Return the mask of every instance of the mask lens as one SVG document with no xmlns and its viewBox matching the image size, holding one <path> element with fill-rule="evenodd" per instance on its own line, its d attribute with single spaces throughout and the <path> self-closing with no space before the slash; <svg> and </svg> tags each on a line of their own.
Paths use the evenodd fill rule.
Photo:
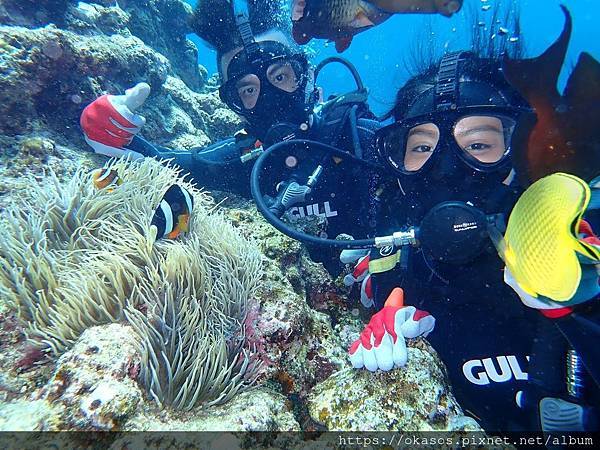
<svg viewBox="0 0 600 450">
<path fill-rule="evenodd" d="M 437 125 L 433 123 L 425 123 L 411 127 L 406 133 L 403 160 L 403 166 L 405 171 L 410 172 L 414 172 L 420 170 L 430 158 L 438 145 L 440 136 L 440 131 Z"/>
<path fill-rule="evenodd" d="M 236 81 L 235 86 L 234 102 L 240 106 L 247 110 L 251 110 L 255 107 L 259 97 L 261 88 L 261 82 L 258 76 L 254 74 L 249 74 Z"/>
<path fill-rule="evenodd" d="M 515 120 L 508 117 L 496 116 L 487 116 L 473 115 L 461 118 L 456 123 L 453 130 L 454 137 L 465 158 L 474 162 L 485 164 L 495 164 L 503 160 L 508 153 L 510 146 L 510 141 L 515 125 Z"/>
<path fill-rule="evenodd" d="M 298 61 L 287 59 L 283 59 L 268 66 L 266 73 L 267 80 L 276 88 L 285 92 L 292 93 L 296 91 L 299 87 L 302 74 L 302 70 Z"/>
<path fill-rule="evenodd" d="M 239 76 L 234 79 L 229 81 L 223 88 L 222 96 L 227 104 L 238 112 L 249 111 L 253 110 L 256 106 L 260 95 L 263 89 L 268 96 L 268 89 L 262 84 L 267 82 L 272 86 L 283 92 L 290 93 L 296 92 L 300 86 L 303 74 L 303 67 L 300 61 L 292 58 L 279 58 L 264 66 L 256 68 L 255 72 Z"/>
</svg>

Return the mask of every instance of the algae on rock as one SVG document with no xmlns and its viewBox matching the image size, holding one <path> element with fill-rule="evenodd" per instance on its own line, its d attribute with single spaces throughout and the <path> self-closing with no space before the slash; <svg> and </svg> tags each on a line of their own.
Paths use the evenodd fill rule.
<svg viewBox="0 0 600 450">
<path fill-rule="evenodd" d="M 310 395 L 308 402 L 309 411 L 314 420 L 323 424 L 331 431 L 411 431 L 456 430 L 479 431 L 480 427 L 473 419 L 466 417 L 450 391 L 443 365 L 431 347 L 423 341 L 419 345 L 409 347 L 408 364 L 403 368 L 385 372 L 379 371 L 372 373 L 366 370 L 347 368 L 337 372 L 314 388 Z"/>
</svg>

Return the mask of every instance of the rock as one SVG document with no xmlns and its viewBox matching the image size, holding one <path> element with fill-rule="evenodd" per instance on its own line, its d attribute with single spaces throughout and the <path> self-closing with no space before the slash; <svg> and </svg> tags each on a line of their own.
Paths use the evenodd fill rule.
<svg viewBox="0 0 600 450">
<path fill-rule="evenodd" d="M 192 14 L 192 7 L 186 2 L 182 0 L 147 0 L 143 2 L 136 0 L 119 0 L 119 4 L 130 17 L 127 27 L 133 35 L 138 37 L 155 50 L 168 58 L 175 72 L 185 83 L 190 90 L 199 91 L 203 88 L 203 79 L 198 68 L 198 52 L 196 46 L 185 36 L 193 31 L 188 25 Z"/>
<path fill-rule="evenodd" d="M 464 416 L 461 409 L 449 389 L 444 367 L 431 347 L 421 342 L 418 346 L 409 348 L 408 365 L 404 368 L 385 372 L 379 371 L 372 373 L 366 370 L 347 368 L 337 372 L 313 389 L 308 400 L 308 407 L 311 417 L 331 431 L 360 431 L 457 430 L 477 431 L 481 429 L 474 420 Z"/>
<path fill-rule="evenodd" d="M 55 372 L 48 384 L 43 389 L 42 398 L 57 407 L 61 408 L 59 415 L 45 424 L 45 429 L 82 429 L 113 430 L 118 429 L 135 411 L 143 396 L 142 392 L 135 379 L 139 370 L 139 356 L 136 352 L 135 334 L 130 327 L 118 324 L 90 328 L 84 332 L 73 348 L 59 358 Z"/>
<path fill-rule="evenodd" d="M 15 431 L 26 431 L 41 430 L 43 422 L 48 421 L 52 416 L 58 412 L 57 408 L 50 404 L 44 400 L 36 400 L 32 401 L 22 400 L 18 400 L 13 402 L 4 404 L 0 403 L 0 432 Z"/>
<path fill-rule="evenodd" d="M 0 38 L 9 49 L 0 59 L 0 113 L 0 129 L 5 134 L 14 135 L 26 133 L 38 129 L 52 129 L 71 138 L 76 142 L 81 142 L 78 120 L 83 106 L 107 90 L 113 92 L 123 92 L 123 87 L 133 85 L 135 81 L 144 80 L 156 89 L 160 87 L 171 70 L 170 64 L 165 57 L 153 51 L 137 38 L 118 35 L 86 37 L 58 29 L 53 26 L 32 30 L 26 28 L 0 26 Z M 78 102 L 73 102 L 73 96 L 78 96 Z"/>
<path fill-rule="evenodd" d="M 127 27 L 131 18 L 130 14 L 124 11 L 116 4 L 111 4 L 103 5 L 96 3 L 88 3 L 80 1 L 75 4 L 69 5 L 65 13 L 66 28 L 81 34 L 112 34 L 117 33 L 125 35 L 130 35 L 130 31 Z"/>
<path fill-rule="evenodd" d="M 282 392 L 294 401 L 296 417 L 301 421 L 303 429 L 313 429 L 306 411 L 305 400 L 313 387 L 347 364 L 345 349 L 333 327 L 329 316 L 311 308 L 306 299 L 310 300 L 319 288 L 324 298 L 332 298 L 339 295 L 331 278 L 321 264 L 310 261 L 305 248 L 298 242 L 282 234 L 265 221 L 252 203 L 228 194 L 228 198 L 223 204 L 225 215 L 244 235 L 254 239 L 265 256 L 263 260 L 264 277 L 258 295 L 258 304 L 248 315 L 246 333 L 251 344 L 256 346 L 266 368 L 266 374 L 278 383 Z"/>
<path fill-rule="evenodd" d="M 175 413 L 150 409 L 134 417 L 124 425 L 124 430 L 133 431 L 158 430 L 163 431 L 274 431 L 299 431 L 300 427 L 292 414 L 291 407 L 285 396 L 263 387 L 259 387 L 241 394 L 225 405 L 213 407 L 206 410 L 199 409 L 186 413 L 179 412 Z"/>
</svg>

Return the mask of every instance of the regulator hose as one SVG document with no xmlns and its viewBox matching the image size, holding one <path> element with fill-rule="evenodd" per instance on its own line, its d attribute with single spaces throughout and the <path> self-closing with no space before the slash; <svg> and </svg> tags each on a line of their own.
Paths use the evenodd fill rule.
<svg viewBox="0 0 600 450">
<path fill-rule="evenodd" d="M 378 170 L 383 170 L 382 166 L 373 162 L 363 160 L 351 154 L 332 146 L 315 141 L 302 139 L 294 139 L 274 144 L 262 153 L 255 163 L 251 175 L 251 192 L 258 209 L 268 222 L 278 230 L 292 238 L 306 244 L 325 246 L 342 249 L 373 248 L 376 243 L 374 238 L 354 240 L 339 240 L 317 237 L 295 230 L 286 224 L 274 214 L 270 210 L 264 199 L 260 186 L 260 179 L 267 160 L 274 154 L 290 147 L 298 147 L 306 151 L 317 148 L 344 159 L 350 159 L 366 167 Z"/>
<path fill-rule="evenodd" d="M 360 76 L 356 68 L 351 62 L 344 58 L 336 56 L 326 58 L 318 64 L 315 70 L 314 78 L 316 83 L 316 81 L 321 70 L 327 65 L 336 62 L 343 64 L 351 73 L 357 86 L 357 90 L 364 90 L 364 85 Z"/>
</svg>

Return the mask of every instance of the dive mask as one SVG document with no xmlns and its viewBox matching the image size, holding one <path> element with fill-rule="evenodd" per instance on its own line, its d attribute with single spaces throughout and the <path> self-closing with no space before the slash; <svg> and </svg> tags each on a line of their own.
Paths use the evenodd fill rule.
<svg viewBox="0 0 600 450">
<path fill-rule="evenodd" d="M 443 152 L 450 151 L 455 153 L 463 163 L 478 172 L 494 172 L 506 166 L 511 152 L 511 139 L 518 117 L 522 111 L 516 108 L 492 106 L 471 106 L 454 110 L 428 113 L 395 123 L 381 129 L 377 134 L 377 145 L 380 154 L 398 174 L 413 175 L 427 172 Z"/>
<path fill-rule="evenodd" d="M 269 97 L 265 98 L 265 94 L 278 92 L 294 96 L 297 92 L 304 101 L 308 78 L 308 61 L 303 53 L 295 53 L 288 47 L 281 43 L 274 41 L 257 42 L 258 50 L 254 52 L 251 59 L 245 51 L 240 51 L 231 61 L 227 71 L 228 79 L 219 89 L 220 97 L 233 111 L 244 116 L 261 106 L 260 104 L 265 100 L 269 103 Z"/>
</svg>

